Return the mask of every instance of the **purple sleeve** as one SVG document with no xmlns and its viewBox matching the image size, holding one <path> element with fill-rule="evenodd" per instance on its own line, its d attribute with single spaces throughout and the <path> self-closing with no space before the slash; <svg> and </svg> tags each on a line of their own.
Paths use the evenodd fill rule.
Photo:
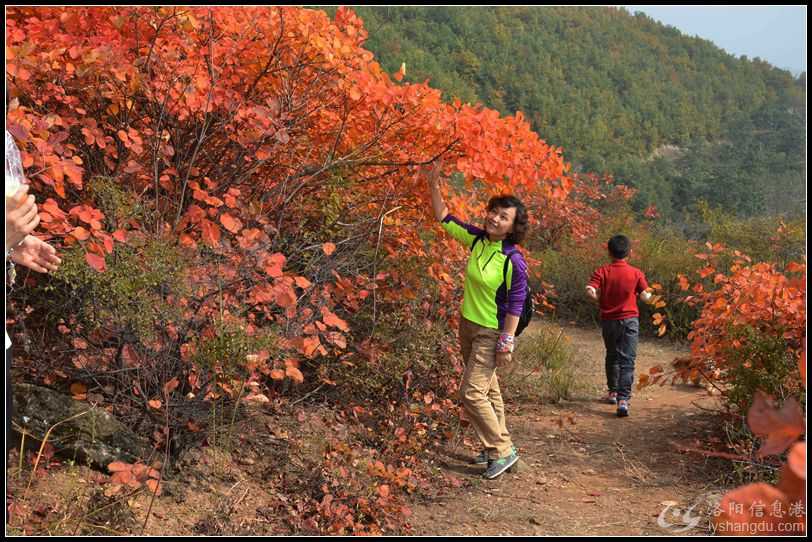
<svg viewBox="0 0 812 542">
<path fill-rule="evenodd" d="M 506 311 L 510 315 L 519 316 L 522 314 L 525 300 L 528 292 L 527 281 L 527 266 L 523 256 L 517 252 L 511 255 L 510 260 L 512 264 L 511 283 L 508 295 L 508 301 Z"/>
</svg>

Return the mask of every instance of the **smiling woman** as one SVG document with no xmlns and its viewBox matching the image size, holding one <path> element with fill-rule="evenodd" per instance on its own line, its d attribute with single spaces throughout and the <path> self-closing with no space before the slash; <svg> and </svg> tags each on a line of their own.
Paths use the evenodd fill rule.
<svg viewBox="0 0 812 542">
<path fill-rule="evenodd" d="M 509 195 L 494 197 L 488 203 L 483 229 L 464 223 L 449 213 L 441 195 L 439 185 L 442 162 L 438 162 L 428 176 L 434 215 L 450 235 L 472 249 L 465 272 L 464 298 L 462 304 L 459 334 L 465 369 L 460 389 L 462 404 L 484 448 L 473 463 L 487 465 L 486 478 L 496 478 L 518 461 L 518 455 L 505 425 L 504 405 L 496 374 L 497 368 L 511 362 L 517 328 L 527 295 L 527 265 L 515 246 L 522 241 L 527 233 L 528 215 L 525 207 L 519 199 Z"/>
</svg>

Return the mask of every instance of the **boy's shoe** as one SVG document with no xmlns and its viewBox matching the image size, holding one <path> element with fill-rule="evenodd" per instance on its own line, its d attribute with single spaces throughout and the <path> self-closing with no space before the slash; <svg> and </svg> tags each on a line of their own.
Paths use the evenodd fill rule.
<svg viewBox="0 0 812 542">
<path fill-rule="evenodd" d="M 617 404 L 617 392 L 607 392 L 604 396 L 600 398 L 600 401 L 605 403 L 612 404 Z"/>
<path fill-rule="evenodd" d="M 486 450 L 482 450 L 473 460 L 473 464 L 478 465 L 488 465 L 489 461 L 488 455 Z M 514 454 L 517 453 L 515 446 L 513 446 L 512 451 Z"/>
<path fill-rule="evenodd" d="M 485 479 L 494 479 L 500 475 L 512 466 L 518 461 L 519 457 L 515 451 L 512 451 L 511 455 L 498 459 L 489 461 L 487 470 L 484 474 Z"/>
<path fill-rule="evenodd" d="M 628 400 L 618 400 L 617 417 L 625 417 L 629 415 L 629 404 Z"/>
</svg>

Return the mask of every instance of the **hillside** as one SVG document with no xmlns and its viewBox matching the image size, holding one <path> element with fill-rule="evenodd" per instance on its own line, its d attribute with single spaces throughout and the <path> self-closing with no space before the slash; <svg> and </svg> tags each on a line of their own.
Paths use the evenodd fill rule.
<svg viewBox="0 0 812 542">
<path fill-rule="evenodd" d="M 636 205 L 639 211 L 654 203 L 664 217 L 677 219 L 700 198 L 742 215 L 800 213 L 804 210 L 805 74 L 796 80 L 791 74 L 758 59 L 736 58 L 706 40 L 685 35 L 640 13 L 631 14 L 623 9 L 594 7 L 482 7 L 465 9 L 446 7 L 357 7 L 370 35 L 365 45 L 388 72 L 395 72 L 404 61 L 407 67 L 406 80 L 414 82 L 429 80 L 432 86 L 443 90 L 445 99 L 480 102 L 505 114 L 521 110 L 546 142 L 563 148 L 576 170 L 613 173 L 620 181 L 639 189 Z M 684 150 L 676 157 L 652 159 L 666 144 Z"/>
</svg>

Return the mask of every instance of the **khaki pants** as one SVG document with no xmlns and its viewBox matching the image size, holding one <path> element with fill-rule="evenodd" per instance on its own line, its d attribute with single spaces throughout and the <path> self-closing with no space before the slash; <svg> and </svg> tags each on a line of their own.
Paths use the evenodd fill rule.
<svg viewBox="0 0 812 542">
<path fill-rule="evenodd" d="M 482 327 L 460 316 L 459 334 L 465 367 L 459 394 L 466 414 L 470 420 L 490 459 L 497 459 L 511 455 L 513 445 L 505 424 L 504 404 L 500 391 L 496 374 L 496 344 L 500 334 L 498 330 Z"/>
</svg>

